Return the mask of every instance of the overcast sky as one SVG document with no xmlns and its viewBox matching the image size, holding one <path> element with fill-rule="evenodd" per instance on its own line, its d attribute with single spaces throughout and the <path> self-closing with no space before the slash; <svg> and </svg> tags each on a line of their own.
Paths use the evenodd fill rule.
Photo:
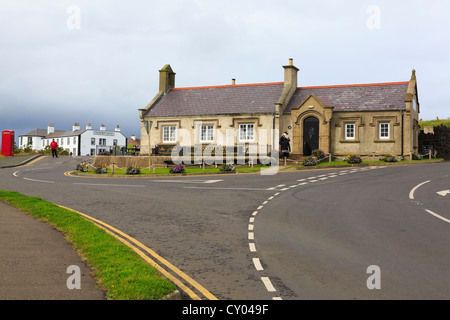
<svg viewBox="0 0 450 320">
<path fill-rule="evenodd" d="M 140 1 L 126 0 L 78 1 L 0 0 L 0 130 L 13 129 L 17 136 L 35 128 L 46 128 L 49 122 L 54 122 L 56 130 L 70 130 L 75 121 L 83 128 L 89 121 L 95 129 L 104 123 L 109 130 L 119 124 L 125 136 L 140 135 L 139 115 L 137 109 L 145 107 L 158 91 L 159 69 L 169 63 L 176 73 L 176 86 L 180 87 L 230 84 L 233 77 L 237 84 L 275 82 L 283 81 L 283 67 L 291 57 L 299 70 L 299 86 L 331 85 L 407 81 L 411 78 L 411 70 L 416 68 L 421 112 L 420 117 L 424 119 L 446 118 L 450 116 L 448 101 L 450 82 L 450 0 L 371 1 L 237 0 L 202 0 Z"/>
</svg>

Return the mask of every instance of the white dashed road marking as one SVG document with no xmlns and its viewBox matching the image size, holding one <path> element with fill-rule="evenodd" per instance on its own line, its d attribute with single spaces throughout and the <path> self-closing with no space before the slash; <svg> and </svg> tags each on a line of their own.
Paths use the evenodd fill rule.
<svg viewBox="0 0 450 320">
<path fill-rule="evenodd" d="M 249 220 L 248 231 L 249 248 L 250 252 L 254 254 L 257 253 L 256 245 L 254 241 L 255 239 L 254 226 L 255 218 L 259 212 L 268 202 L 272 200 L 282 192 L 296 187 L 307 185 L 307 184 L 322 181 L 351 173 L 369 170 L 367 169 L 362 170 L 360 169 L 352 169 L 338 172 L 334 172 L 317 176 L 305 178 L 297 180 L 298 184 L 291 185 L 287 188 L 285 184 L 276 185 L 278 186 L 265 189 L 263 190 L 274 190 L 277 188 L 283 188 L 278 190 L 279 191 L 268 198 L 253 212 Z M 269 277 L 260 277 L 265 286 L 268 292 L 272 293 L 277 291 L 271 282 Z M 261 261 L 259 257 L 253 257 L 252 260 L 256 270 L 259 272 L 264 270 Z M 271 299 L 276 300 L 282 300 L 282 297 L 276 296 Z M 376 169 L 380 167 L 374 167 L 370 169 Z M 435 214 L 430 212 L 429 212 L 431 214 Z"/>
</svg>

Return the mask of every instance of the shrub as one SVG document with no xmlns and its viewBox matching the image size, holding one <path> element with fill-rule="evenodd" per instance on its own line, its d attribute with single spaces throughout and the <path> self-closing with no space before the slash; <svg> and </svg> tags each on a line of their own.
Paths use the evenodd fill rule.
<svg viewBox="0 0 450 320">
<path fill-rule="evenodd" d="M 186 167 L 180 164 L 172 166 L 171 170 L 170 168 L 170 173 L 185 173 L 186 169 L 184 168 Z"/>
<path fill-rule="evenodd" d="M 127 174 L 131 174 L 129 175 L 136 174 L 141 174 L 141 172 L 140 168 L 136 168 L 131 166 L 127 168 L 125 172 Z"/>
<path fill-rule="evenodd" d="M 229 172 L 236 171 L 236 168 L 234 164 L 223 164 L 221 168 L 220 167 L 220 171 L 225 172 Z"/>
<path fill-rule="evenodd" d="M 350 164 L 357 164 L 362 162 L 362 160 L 359 156 L 353 155 L 348 155 L 348 156 L 344 158 L 344 162 L 345 161 Z"/>
<path fill-rule="evenodd" d="M 381 158 L 380 160 L 382 161 L 389 162 L 396 162 L 398 161 L 396 156 L 395 156 L 391 154 L 387 155 L 386 156 Z"/>
<path fill-rule="evenodd" d="M 275 158 L 271 157 L 267 157 L 260 159 L 260 163 L 265 166 L 271 166 L 272 163 L 277 163 L 277 160 Z"/>
<path fill-rule="evenodd" d="M 99 174 L 107 173 L 107 168 L 105 164 L 103 165 L 102 165 L 99 167 L 95 167 L 95 171 L 98 175 Z"/>
<path fill-rule="evenodd" d="M 317 149 L 312 151 L 312 155 L 316 157 L 319 161 L 325 158 L 325 153 L 321 150 Z"/>
<path fill-rule="evenodd" d="M 423 160 L 423 156 L 420 154 L 413 153 L 412 156 L 412 160 Z"/>
<path fill-rule="evenodd" d="M 316 156 L 312 155 L 314 156 L 311 156 L 303 160 L 303 166 L 314 166 L 318 164 L 319 164 L 319 162 Z"/>
<path fill-rule="evenodd" d="M 83 172 L 88 172 L 89 170 L 89 165 L 84 162 L 83 162 L 79 164 L 78 164 L 76 168 L 76 170 Z"/>
</svg>

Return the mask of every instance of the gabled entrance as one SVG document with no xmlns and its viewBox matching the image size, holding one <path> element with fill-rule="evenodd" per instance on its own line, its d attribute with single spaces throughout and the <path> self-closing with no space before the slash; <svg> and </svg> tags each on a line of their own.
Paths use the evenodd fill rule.
<svg viewBox="0 0 450 320">
<path fill-rule="evenodd" d="M 297 107 L 291 109 L 291 117 L 293 124 L 293 131 L 292 150 L 293 156 L 310 156 L 313 150 L 320 149 L 326 154 L 330 153 L 330 124 L 334 107 L 323 105 L 321 101 L 313 94 L 311 94 Z"/>
<path fill-rule="evenodd" d="M 309 116 L 303 120 L 303 156 L 311 156 L 313 150 L 319 149 L 319 120 L 313 116 Z"/>
</svg>

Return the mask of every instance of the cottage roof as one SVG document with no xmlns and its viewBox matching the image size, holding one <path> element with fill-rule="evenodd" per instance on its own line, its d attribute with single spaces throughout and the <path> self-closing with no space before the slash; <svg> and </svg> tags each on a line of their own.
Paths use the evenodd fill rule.
<svg viewBox="0 0 450 320">
<path fill-rule="evenodd" d="M 47 129 L 34 129 L 24 134 L 20 135 L 20 136 L 24 137 L 26 136 L 41 137 L 45 137 L 47 134 Z"/>
<path fill-rule="evenodd" d="M 88 130 L 84 129 L 81 129 L 83 130 L 79 130 L 71 131 L 73 130 L 65 131 L 55 131 L 55 132 L 45 136 L 47 137 L 45 138 L 50 139 L 56 138 L 67 137 L 78 136 Z"/>
<path fill-rule="evenodd" d="M 279 98 L 282 92 L 284 84 L 281 82 L 276 83 L 216 86 L 187 88 L 172 88 L 155 103 L 144 115 L 154 117 L 177 116 L 184 116 L 225 114 L 234 114 L 251 113 L 256 114 L 267 113 L 271 113 L 275 111 L 275 103 Z"/>
<path fill-rule="evenodd" d="M 281 95 L 284 86 L 282 82 L 275 83 L 216 86 L 180 88 L 172 88 L 149 108 L 144 115 L 152 117 L 181 116 L 243 114 L 271 113 L 275 111 L 275 104 Z M 302 87 L 298 87 L 284 110 L 284 114 L 289 114 L 291 109 L 299 106 L 313 93 L 325 106 L 333 106 L 335 111 L 367 111 L 400 110 L 405 109 L 405 96 L 410 82 L 400 82 L 347 85 Z"/>
<path fill-rule="evenodd" d="M 325 105 L 334 107 L 333 111 L 372 111 L 395 110 L 405 110 L 405 94 L 407 93 L 409 82 L 395 82 L 393 83 L 362 84 L 356 85 L 344 85 L 332 86 L 310 87 L 301 87 L 297 89 L 284 111 L 285 114 L 290 112 L 291 109 L 300 106 L 312 93 Z"/>
</svg>

